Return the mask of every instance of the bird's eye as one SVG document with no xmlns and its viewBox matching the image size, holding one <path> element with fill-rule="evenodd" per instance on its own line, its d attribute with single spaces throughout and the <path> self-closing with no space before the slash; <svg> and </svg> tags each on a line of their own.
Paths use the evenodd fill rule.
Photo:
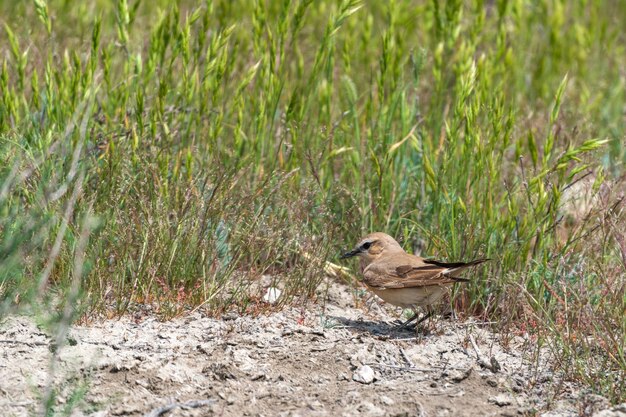
<svg viewBox="0 0 626 417">
<path fill-rule="evenodd" d="M 372 243 L 371 242 L 367 242 L 363 244 L 362 247 L 364 250 L 368 250 L 371 246 Z"/>
</svg>

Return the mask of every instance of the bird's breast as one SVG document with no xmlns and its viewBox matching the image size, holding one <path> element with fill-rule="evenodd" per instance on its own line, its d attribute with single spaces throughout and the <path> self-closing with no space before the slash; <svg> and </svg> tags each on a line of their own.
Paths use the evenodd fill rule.
<svg viewBox="0 0 626 417">
<path fill-rule="evenodd" d="M 445 286 L 431 285 L 433 286 L 414 287 L 402 288 L 384 289 L 373 287 L 368 287 L 371 291 L 385 301 L 391 304 L 405 308 L 413 308 L 419 306 L 427 306 L 436 302 L 444 295 L 447 290 Z"/>
</svg>

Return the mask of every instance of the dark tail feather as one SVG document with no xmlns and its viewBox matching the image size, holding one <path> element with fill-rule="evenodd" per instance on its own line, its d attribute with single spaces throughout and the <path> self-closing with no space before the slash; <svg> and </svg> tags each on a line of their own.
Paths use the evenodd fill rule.
<svg viewBox="0 0 626 417">
<path fill-rule="evenodd" d="M 466 278 L 464 278 L 453 276 L 449 276 L 448 274 L 447 278 L 449 278 L 457 282 L 469 282 L 470 280 Z"/>
<path fill-rule="evenodd" d="M 435 265 L 440 267 L 452 269 L 457 268 L 463 268 L 472 266 L 480 264 L 490 260 L 489 258 L 483 258 L 467 262 L 461 262 L 449 263 L 437 261 L 432 259 L 428 259 L 424 260 L 425 263 Z"/>
<path fill-rule="evenodd" d="M 448 272 L 444 274 L 446 277 L 451 279 L 457 282 L 468 282 L 471 280 L 455 276 L 456 274 L 460 273 L 467 268 L 483 263 L 491 259 L 487 258 L 483 258 L 468 262 L 447 263 L 429 260 L 424 261 L 441 267 L 447 268 Z"/>
</svg>

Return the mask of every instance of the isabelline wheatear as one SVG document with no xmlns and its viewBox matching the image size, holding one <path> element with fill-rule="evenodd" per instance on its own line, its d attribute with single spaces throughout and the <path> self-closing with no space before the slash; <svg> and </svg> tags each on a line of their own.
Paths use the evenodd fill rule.
<svg viewBox="0 0 626 417">
<path fill-rule="evenodd" d="M 427 307 L 428 313 L 418 324 L 431 315 L 429 306 L 438 301 L 454 283 L 470 281 L 458 276 L 460 272 L 469 267 L 483 263 L 489 259 L 479 259 L 468 262 L 447 263 L 421 257 L 405 252 L 396 240 L 387 234 L 378 232 L 370 234 L 361 239 L 353 250 L 342 255 L 342 259 L 356 256 L 360 257 L 360 264 L 364 282 L 368 289 L 388 303 L 405 308 L 410 308 L 415 312 L 414 316 L 402 324 L 403 328 L 418 317 L 416 307 Z"/>
</svg>

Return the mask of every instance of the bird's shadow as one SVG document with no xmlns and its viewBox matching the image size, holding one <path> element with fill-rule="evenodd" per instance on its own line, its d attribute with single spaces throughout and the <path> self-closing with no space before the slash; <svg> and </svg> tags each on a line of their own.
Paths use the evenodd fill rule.
<svg viewBox="0 0 626 417">
<path fill-rule="evenodd" d="M 408 327 L 404 328 L 398 324 L 384 321 L 376 321 L 359 319 L 355 320 L 340 316 L 330 316 L 326 316 L 326 322 L 336 323 L 336 326 L 331 325 L 328 327 L 336 327 L 340 326 L 361 333 L 368 333 L 373 336 L 388 339 L 405 339 L 415 337 L 419 335 L 424 336 L 423 328 Z"/>
</svg>

